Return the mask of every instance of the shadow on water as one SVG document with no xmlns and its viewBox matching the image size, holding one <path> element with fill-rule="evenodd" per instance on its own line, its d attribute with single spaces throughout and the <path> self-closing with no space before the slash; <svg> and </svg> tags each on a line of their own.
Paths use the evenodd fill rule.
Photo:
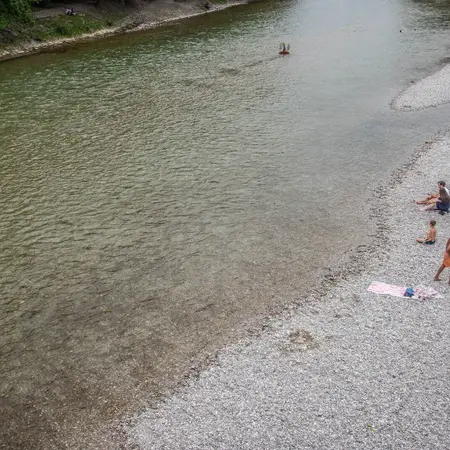
<svg viewBox="0 0 450 450">
<path fill-rule="evenodd" d="M 214 83 L 222 77 L 227 76 L 234 76 L 245 75 L 245 69 L 253 68 L 270 62 L 280 58 L 280 56 L 278 55 L 274 57 L 269 57 L 265 59 L 261 59 L 241 65 L 240 67 L 235 68 L 231 67 L 227 67 L 219 68 L 216 73 L 210 73 L 207 78 L 189 79 L 184 80 L 180 80 L 179 83 L 188 87 L 192 86 L 196 86 L 200 88 L 210 88 L 214 86 Z"/>
</svg>

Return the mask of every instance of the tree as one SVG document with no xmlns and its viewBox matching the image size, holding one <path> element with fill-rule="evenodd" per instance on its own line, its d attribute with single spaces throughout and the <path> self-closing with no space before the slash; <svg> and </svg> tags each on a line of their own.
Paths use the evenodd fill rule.
<svg viewBox="0 0 450 450">
<path fill-rule="evenodd" d="M 33 0 L 0 0 L 0 16 L 9 16 L 15 19 L 26 21 L 32 21 L 33 17 L 31 7 L 34 2 Z"/>
</svg>

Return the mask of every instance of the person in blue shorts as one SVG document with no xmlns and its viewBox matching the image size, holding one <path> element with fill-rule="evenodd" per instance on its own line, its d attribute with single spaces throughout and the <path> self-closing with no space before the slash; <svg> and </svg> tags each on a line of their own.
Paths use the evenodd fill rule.
<svg viewBox="0 0 450 450">
<path fill-rule="evenodd" d="M 441 187 L 439 191 L 439 196 L 437 200 L 436 204 L 430 204 L 421 209 L 424 211 L 436 209 L 443 212 L 448 212 L 450 205 L 450 197 L 445 188 Z"/>
<path fill-rule="evenodd" d="M 441 188 L 445 188 L 446 192 L 446 193 L 450 195 L 450 193 L 444 181 L 439 181 L 438 184 L 436 193 L 429 193 L 427 197 L 425 199 L 416 201 L 416 204 L 423 205 L 427 205 L 434 204 L 438 201 L 439 193 Z"/>
</svg>

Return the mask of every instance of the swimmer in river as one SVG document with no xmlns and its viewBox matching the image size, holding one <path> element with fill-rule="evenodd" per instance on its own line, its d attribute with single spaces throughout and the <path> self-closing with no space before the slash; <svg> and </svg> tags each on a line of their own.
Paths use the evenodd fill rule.
<svg viewBox="0 0 450 450">
<path fill-rule="evenodd" d="M 283 54 L 289 54 L 290 45 L 288 43 L 287 47 L 286 44 L 284 42 L 280 44 L 280 52 L 278 53 Z"/>
</svg>

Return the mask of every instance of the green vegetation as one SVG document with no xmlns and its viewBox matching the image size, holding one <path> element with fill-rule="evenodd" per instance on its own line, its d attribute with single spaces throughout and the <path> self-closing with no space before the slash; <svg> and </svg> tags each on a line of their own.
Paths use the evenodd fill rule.
<svg viewBox="0 0 450 450">
<path fill-rule="evenodd" d="M 117 4 L 115 13 L 102 11 L 98 14 L 90 14 L 78 13 L 72 16 L 63 14 L 64 6 L 59 5 L 61 13 L 49 13 L 47 17 L 36 19 L 33 12 L 33 7 L 39 6 L 43 7 L 43 11 L 52 6 L 51 0 L 0 0 L 0 47 L 31 40 L 42 41 L 58 38 L 75 36 L 95 31 L 103 28 L 110 27 L 120 18 L 120 0 L 111 4 Z"/>
<path fill-rule="evenodd" d="M 99 29 L 107 27 L 109 23 L 104 20 L 98 19 L 91 16 L 80 15 L 72 16 L 61 15 L 55 17 L 39 20 L 32 26 L 27 29 L 31 37 L 35 36 L 41 40 L 46 40 L 52 38 L 73 36 L 95 31 Z"/>
<path fill-rule="evenodd" d="M 4 28 L 6 23 L 7 24 L 14 21 L 31 22 L 33 21 L 32 9 L 32 5 L 39 2 L 39 0 L 0 0 L 0 29 Z"/>
<path fill-rule="evenodd" d="M 79 0 L 81 7 L 76 11 L 76 15 L 64 15 L 65 8 L 64 3 L 57 3 L 57 0 L 0 0 L 0 47 L 7 47 L 29 41 L 43 41 L 65 37 L 70 37 L 92 32 L 121 23 L 126 13 L 125 6 L 134 4 L 134 0 L 108 0 L 100 4 L 100 0 L 94 3 L 83 0 Z M 209 0 L 210 3 L 220 4 L 227 3 L 228 0 Z M 67 6 L 71 7 L 71 3 L 67 0 Z M 203 4 L 201 0 L 198 5 Z"/>
<path fill-rule="evenodd" d="M 37 20 L 32 22 L 8 21 L 0 22 L 0 45 L 5 44 L 20 43 L 20 42 L 33 40 L 38 41 L 43 41 L 56 38 L 69 37 L 91 32 L 113 25 L 111 20 L 99 19 L 91 16 L 81 15 L 71 16 L 61 15 Z M 5 23 L 3 31 L 1 27 Z"/>
</svg>

